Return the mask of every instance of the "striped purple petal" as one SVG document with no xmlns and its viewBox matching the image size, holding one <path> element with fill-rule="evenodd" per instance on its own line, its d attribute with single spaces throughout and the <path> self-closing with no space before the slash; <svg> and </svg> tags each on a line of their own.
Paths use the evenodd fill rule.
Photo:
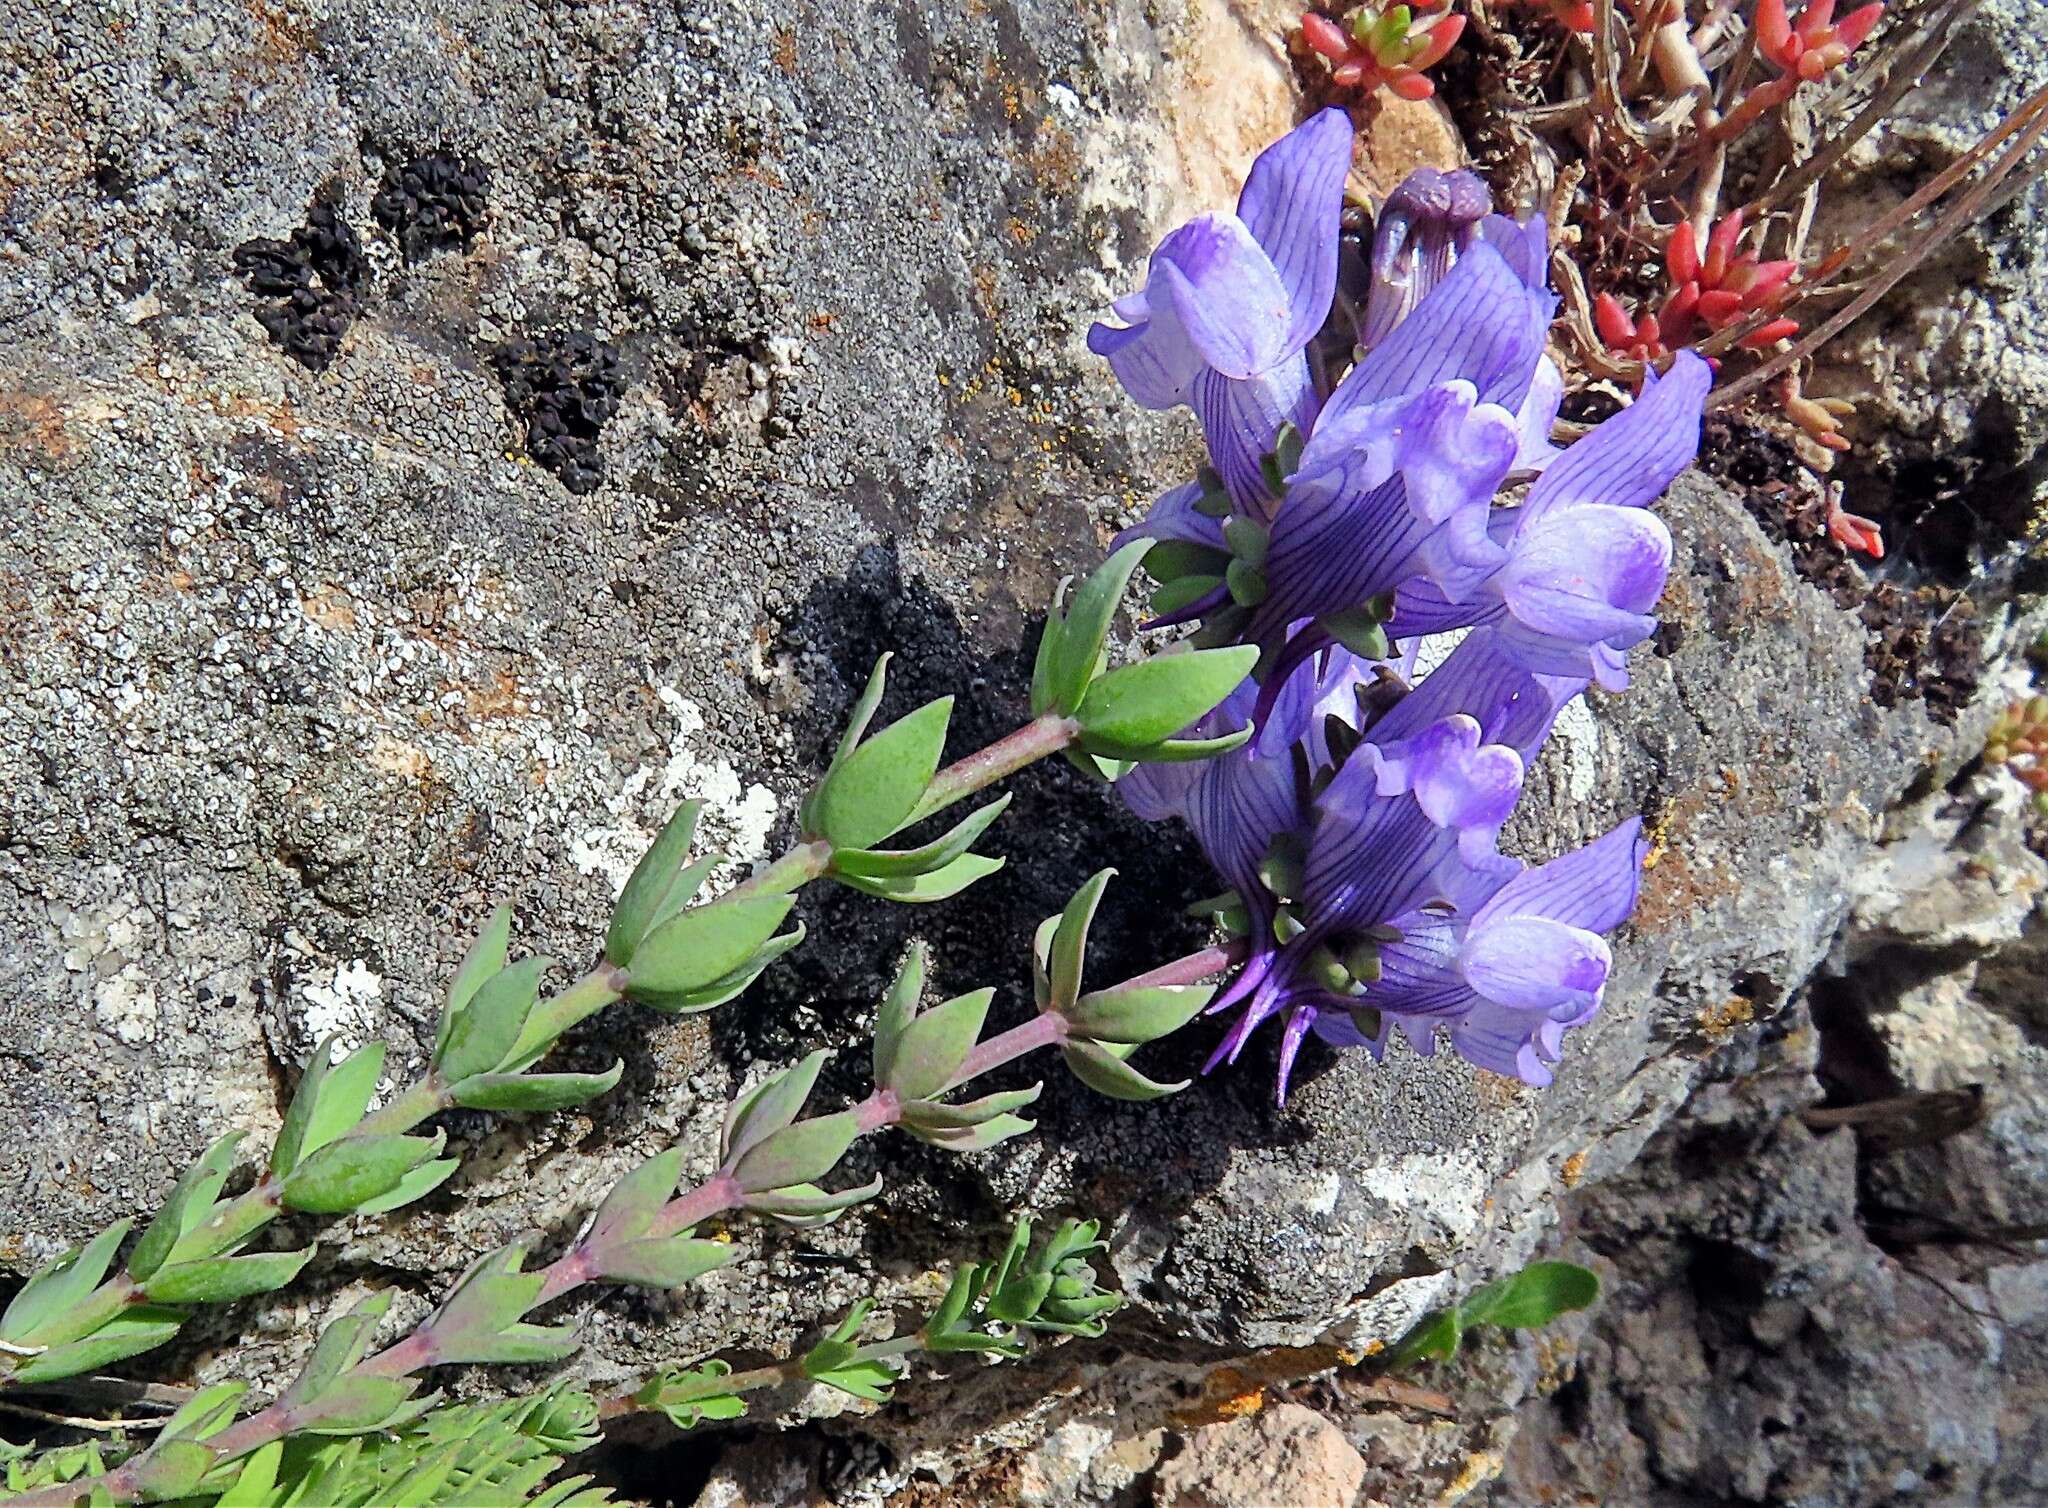
<svg viewBox="0 0 2048 1508">
<path fill-rule="evenodd" d="M 1520 915 L 1538 916 L 1598 933 L 1607 933 L 1622 923 L 1633 912 L 1639 889 L 1642 864 L 1647 848 L 1640 818 L 1631 818 L 1578 850 L 1522 872 L 1497 891 L 1473 919 L 1475 927 L 1490 925 L 1500 917 Z"/>
<path fill-rule="evenodd" d="M 1316 114 L 1261 153 L 1252 168 L 1238 202 L 1237 215 L 1269 257 L 1288 296 L 1289 312 L 1283 349 L 1297 354 L 1325 321 L 1334 295 L 1344 184 L 1353 159 L 1354 133 L 1347 112 L 1331 107 Z"/>
<path fill-rule="evenodd" d="M 1692 352 L 1680 351 L 1663 379 L 1646 373 L 1644 390 L 1629 407 L 1605 420 L 1549 466 L 1531 490 L 1522 511 L 1532 522 L 1551 509 L 1585 503 L 1644 508 L 1657 500 L 1696 456 L 1704 401 L 1713 377 L 1708 364 Z"/>
<path fill-rule="evenodd" d="M 1274 450 L 1281 425 L 1290 423 L 1305 434 L 1313 427 L 1319 403 L 1306 356 L 1298 351 L 1246 380 L 1234 380 L 1213 369 L 1205 369 L 1192 380 L 1189 399 L 1202 425 L 1212 463 L 1239 512 L 1265 523 L 1272 519 L 1276 501 L 1264 475 L 1263 459 Z"/>
</svg>

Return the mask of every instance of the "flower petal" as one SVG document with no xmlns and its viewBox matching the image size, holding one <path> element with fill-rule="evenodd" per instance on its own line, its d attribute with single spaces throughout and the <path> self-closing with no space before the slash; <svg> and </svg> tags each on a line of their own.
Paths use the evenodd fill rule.
<svg viewBox="0 0 2048 1508">
<path fill-rule="evenodd" d="M 1546 354 L 1539 358 L 1531 384 L 1516 415 L 1519 436 L 1518 447 L 1512 470 L 1517 473 L 1542 472 L 1564 452 L 1550 440 L 1564 391 L 1562 374 Z"/>
<path fill-rule="evenodd" d="M 1598 1005 L 1613 959 L 1606 942 L 1596 933 L 1536 915 L 1505 915 L 1473 926 L 1460 951 L 1460 969 L 1474 990 L 1492 1002 L 1519 1010 L 1548 1012 L 1563 1008 L 1575 1013 Z"/>
<path fill-rule="evenodd" d="M 1198 483 L 1189 483 L 1161 495 L 1141 522 L 1120 532 L 1112 542 L 1111 553 L 1137 538 L 1149 538 L 1159 541 L 1184 541 L 1227 551 L 1221 520 L 1202 513 L 1195 506 L 1204 494 Z"/>
<path fill-rule="evenodd" d="M 1289 353 L 1298 352 L 1323 324 L 1333 299 L 1345 178 L 1352 164 L 1354 132 L 1347 112 L 1328 107 L 1266 149 L 1254 163 L 1238 203 L 1237 215 L 1268 255 L 1288 296 L 1290 313 L 1284 346 Z"/>
<path fill-rule="evenodd" d="M 1505 565 L 1492 585 L 1519 626 L 1527 630 L 1581 646 L 1603 643 L 1622 649 L 1639 642 L 1655 629 L 1655 619 L 1648 614 L 1660 595 L 1670 566 L 1672 543 L 1668 528 L 1655 515 L 1641 509 L 1585 504 L 1550 511 L 1518 529 Z"/>
<path fill-rule="evenodd" d="M 1480 929 L 1505 916 L 1537 916 L 1595 933 L 1611 932 L 1633 912 L 1639 890 L 1642 862 L 1647 850 L 1640 818 L 1630 818 L 1590 844 L 1513 877 L 1474 915 L 1473 926 Z"/>
<path fill-rule="evenodd" d="M 1380 745 L 1411 738 L 1428 725 L 1454 713 L 1465 713 L 1479 723 L 1483 742 L 1513 747 L 1528 762 L 1542 743 L 1561 708 L 1587 686 L 1584 674 L 1571 678 L 1533 674 L 1503 645 L 1498 629 L 1481 627 L 1465 635 L 1450 654 L 1368 732 L 1368 739 Z"/>
<path fill-rule="evenodd" d="M 1285 356 L 1291 315 L 1288 293 L 1272 261 L 1241 220 L 1230 214 L 1208 214 L 1194 218 L 1167 236 L 1152 256 L 1146 294 L 1156 322 L 1164 306 L 1170 305 L 1201 359 L 1227 377 L 1245 379 L 1276 364 Z"/>
<path fill-rule="evenodd" d="M 1495 248 L 1477 243 L 1386 339 L 1373 347 L 1332 394 L 1324 416 L 1411 393 L 1454 379 L 1472 383 L 1481 400 L 1518 408 L 1533 379 L 1555 301 L 1548 293 L 1529 290 Z"/>
<path fill-rule="evenodd" d="M 1116 377 L 1134 401 L 1147 409 L 1166 410 L 1187 401 L 1192 381 L 1206 366 L 1170 306 L 1148 321 L 1124 329 L 1099 322 L 1091 326 L 1086 342 L 1092 352 L 1107 359 Z"/>
<path fill-rule="evenodd" d="M 1713 375 L 1706 362 L 1690 351 L 1681 351 L 1661 381 L 1647 375 L 1645 388 L 1630 407 L 1602 422 L 1551 464 L 1531 490 L 1523 510 L 1532 521 L 1553 508 L 1592 502 L 1628 507 L 1646 507 L 1663 494 L 1673 479 L 1693 461 L 1699 445 L 1701 412 Z"/>
<path fill-rule="evenodd" d="M 1272 519 L 1276 502 L 1266 482 L 1262 461 L 1273 450 L 1281 425 L 1291 423 L 1305 434 L 1312 428 L 1319 402 L 1305 355 L 1297 352 L 1271 368 L 1245 380 L 1232 379 L 1211 368 L 1200 373 L 1192 383 L 1190 400 L 1201 422 L 1212 462 L 1238 510 L 1264 522 Z"/>
</svg>

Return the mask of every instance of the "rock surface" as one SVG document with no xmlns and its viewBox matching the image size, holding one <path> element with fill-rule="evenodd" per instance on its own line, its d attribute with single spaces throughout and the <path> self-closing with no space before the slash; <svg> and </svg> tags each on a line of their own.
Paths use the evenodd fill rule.
<svg viewBox="0 0 2048 1508">
<path fill-rule="evenodd" d="M 1153 1500 L 1163 1508 L 1229 1508 L 1258 1503 L 1287 1504 L 1297 1508 L 1349 1508 L 1364 1477 L 1364 1462 L 1338 1429 L 1321 1415 L 1296 1403 L 1269 1407 L 1250 1417 L 1206 1426 L 1191 1433 L 1181 1444 L 1178 1453 L 1157 1471 Z"/>
<path fill-rule="evenodd" d="M 234 1127 L 267 1139 L 305 1052 L 324 1034 L 389 1041 L 394 1083 L 421 1063 L 441 982 L 492 903 L 514 901 L 522 944 L 574 963 L 592 953 L 616 884 L 676 800 L 703 797 L 720 847 L 750 857 L 773 844 L 876 653 L 901 651 L 891 710 L 952 691 L 961 753 L 1018 718 L 1034 612 L 1191 456 L 1191 426 L 1126 405 L 1080 338 L 1176 214 L 1217 200 L 1288 109 L 1263 32 L 1220 0 L 1163 6 L 897 3 L 812 14 L 736 0 L 586 4 L 45 6 L 0 2 L 0 521 L 0 1270 L 20 1271 L 109 1219 L 149 1211 L 207 1138 Z M 1011 1209 L 1102 1214 L 1127 1295 L 1117 1372 L 1105 1347 L 911 1387 L 902 1407 L 833 1429 L 888 1442 L 889 1465 L 854 1459 L 842 1481 L 898 1484 L 984 1427 L 990 1452 L 1147 1396 L 1160 1418 L 1260 1351 L 1252 1386 L 1362 1351 L 1549 1240 L 1560 1190 L 1627 1169 L 1726 1043 L 1747 1044 L 1835 946 L 1902 792 L 1940 787 L 1980 744 L 1988 701 L 1944 727 L 1915 703 L 1871 704 L 1862 624 L 1807 581 L 1738 485 L 1691 476 L 1666 504 L 1680 547 L 1661 637 L 1638 658 L 1636 689 L 1570 719 L 1536 773 L 1512 843 L 1542 857 L 1645 811 L 1658 855 L 1601 1022 L 1577 1035 L 1557 1086 L 1539 1095 L 1439 1058 L 1306 1058 L 1287 1111 L 1270 1107 L 1268 1057 L 1153 1108 L 1114 1108 L 1055 1077 L 1036 1137 L 963 1162 L 888 1143 L 871 1154 L 890 1191 L 873 1210 L 814 1236 L 735 1231 L 747 1255 L 678 1299 L 610 1295 L 586 1316 L 582 1369 L 606 1378 L 732 1346 L 776 1352 L 859 1293 L 922 1294 L 932 1269 L 986 1249 Z M 1030 929 L 1098 865 L 1118 863 L 1100 966 L 1134 971 L 1193 936 L 1155 921 L 1204 887 L 1180 839 L 1141 829 L 1065 768 L 1027 774 L 997 844 L 1012 867 L 948 907 L 911 916 L 845 893 L 805 898 L 813 943 L 708 1022 L 610 1011 L 569 1050 L 587 1066 L 626 1059 L 626 1082 L 587 1114 L 450 1120 L 458 1180 L 407 1217 L 327 1228 L 319 1264 L 287 1298 L 213 1316 L 168 1363 L 184 1375 L 273 1381 L 342 1298 L 394 1283 L 420 1305 L 475 1253 L 514 1237 L 561 1238 L 618 1171 L 679 1139 L 705 1167 L 724 1096 L 809 1045 L 850 1046 L 833 1087 L 856 1086 L 865 1013 L 908 936 L 934 942 L 940 986 L 999 985 L 1019 1013 Z M 598 445 L 604 480 L 584 496 L 522 459 L 491 354 L 554 330 L 586 330 L 616 349 L 626 390 Z M 325 193 L 362 237 L 370 272 L 335 360 L 316 377 L 271 343 L 230 255 L 251 237 L 286 238 Z M 388 166 L 439 148 L 490 167 L 489 217 L 473 244 L 409 265 L 367 207 Z M 1978 604 L 1994 660 L 2015 637 L 1998 593 Z M 1193 1066 L 1207 1041 L 1162 1050 L 1157 1072 Z M 232 1360 L 204 1342 L 249 1336 Z"/>
</svg>

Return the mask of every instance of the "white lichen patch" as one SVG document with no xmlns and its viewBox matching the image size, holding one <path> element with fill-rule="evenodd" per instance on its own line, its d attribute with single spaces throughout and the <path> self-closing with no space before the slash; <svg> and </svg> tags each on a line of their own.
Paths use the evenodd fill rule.
<svg viewBox="0 0 2048 1508">
<path fill-rule="evenodd" d="M 359 958 L 336 962 L 321 962 L 296 976 L 294 995 L 297 1019 L 311 1043 L 334 1036 L 340 1052 L 351 1051 L 377 1035 L 383 1020 L 383 979 Z M 287 933 L 287 943 L 302 954 L 314 954 L 310 944 L 296 933 Z"/>
<path fill-rule="evenodd" d="M 712 848 L 729 856 L 713 881 L 730 880 L 761 854 L 777 812 L 776 797 L 765 785 L 744 782 L 730 761 L 698 753 L 692 742 L 706 728 L 701 706 L 672 687 L 660 687 L 655 694 L 676 722 L 670 755 L 662 766 L 645 766 L 629 775 L 605 804 L 613 822 L 586 829 L 570 838 L 569 857 L 579 870 L 605 878 L 615 894 L 621 891 L 635 864 L 678 803 L 699 800 L 705 806 L 699 824 L 699 852 Z"/>
<path fill-rule="evenodd" d="M 49 907 L 50 919 L 63 941 L 63 965 L 89 992 L 95 1016 L 102 1029 L 125 1044 L 134 1045 L 154 1040 L 159 1028 L 160 1014 L 155 983 L 139 965 L 149 948 L 146 934 L 155 924 L 139 899 L 131 894 L 117 894 L 99 907 L 78 910 L 56 903 Z"/>
</svg>

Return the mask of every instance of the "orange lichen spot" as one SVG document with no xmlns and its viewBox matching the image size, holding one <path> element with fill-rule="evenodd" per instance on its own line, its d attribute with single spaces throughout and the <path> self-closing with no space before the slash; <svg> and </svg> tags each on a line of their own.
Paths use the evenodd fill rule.
<svg viewBox="0 0 2048 1508">
<path fill-rule="evenodd" d="M 1567 1189 L 1576 1188 L 1583 1178 L 1588 1158 L 1587 1151 L 1581 1150 L 1566 1157 L 1560 1167 L 1560 1180 Z"/>
<path fill-rule="evenodd" d="M 1754 1020 L 1754 1003 L 1740 996 L 1733 996 L 1723 1003 L 1705 1008 L 1698 1017 L 1700 1029 L 1709 1039 L 1717 1042 L 1727 1039 L 1740 1027 Z"/>
</svg>

